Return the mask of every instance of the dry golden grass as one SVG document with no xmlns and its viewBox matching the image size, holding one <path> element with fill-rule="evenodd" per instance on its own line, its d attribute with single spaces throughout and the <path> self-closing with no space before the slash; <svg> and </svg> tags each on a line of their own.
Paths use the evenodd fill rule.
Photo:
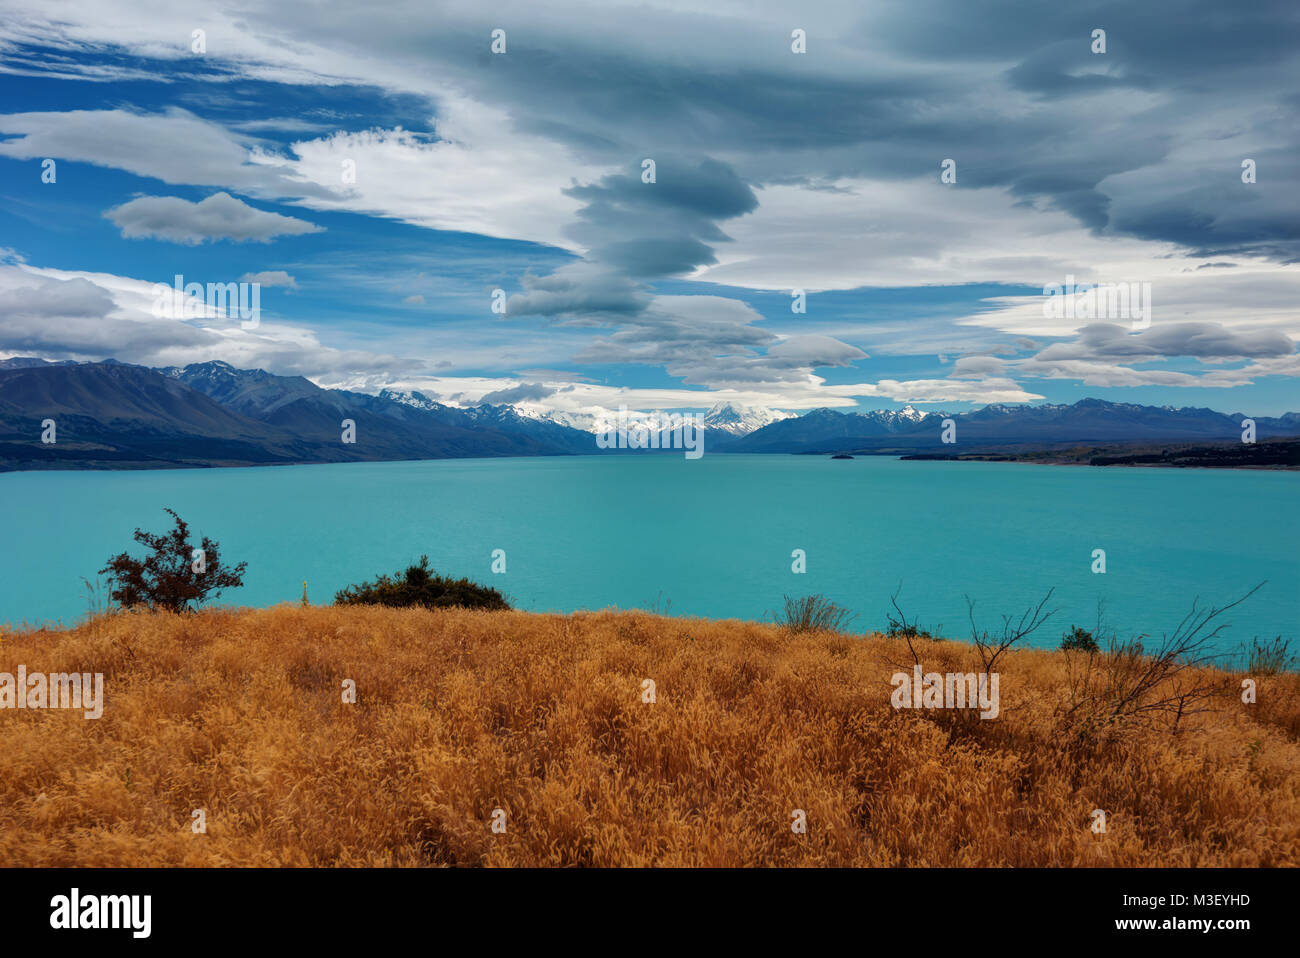
<svg viewBox="0 0 1300 958">
<path fill-rule="evenodd" d="M 1300 687 L 1294 674 L 1259 678 L 1259 704 L 1245 706 L 1231 693 L 1178 736 L 1156 728 L 1116 727 L 1082 738 L 1063 722 L 1066 658 L 1058 652 L 1014 651 L 999 661 L 1002 714 L 990 722 L 952 711 L 894 710 L 888 676 L 911 661 L 902 642 L 822 633 L 796 635 L 772 625 L 663 618 L 639 612 L 572 615 L 283 606 L 267 610 L 107 616 L 68 631 L 0 632 L 0 670 L 104 672 L 107 702 L 99 721 L 68 711 L 0 710 L 0 862 L 17 865 L 963 865 L 1295 865 L 1300 859 Z M 977 671 L 974 649 L 958 643 L 921 641 L 916 646 L 928 671 Z M 1106 810 L 1108 833 L 1095 837 L 1088 828 L 1093 808 Z M 191 810 L 207 809 L 207 834 L 191 833 Z M 508 813 L 505 835 L 490 832 L 491 815 L 498 806 Z M 342 704 L 343 679 L 355 679 L 359 701 Z M 789 828 L 796 807 L 807 811 L 807 834 Z M 645 677 L 657 683 L 657 703 L 641 702 Z"/>
</svg>

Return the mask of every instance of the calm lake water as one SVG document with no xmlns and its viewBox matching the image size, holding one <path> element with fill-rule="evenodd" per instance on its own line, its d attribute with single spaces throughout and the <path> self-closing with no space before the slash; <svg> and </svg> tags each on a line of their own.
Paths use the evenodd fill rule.
<svg viewBox="0 0 1300 958">
<path fill-rule="evenodd" d="M 673 615 L 756 619 L 781 606 L 783 595 L 823 594 L 857 613 L 856 630 L 884 627 L 891 593 L 902 583 L 901 602 L 907 614 L 953 638 L 969 634 L 964 594 L 976 599 L 976 621 L 991 628 L 1055 588 L 1052 604 L 1060 610 L 1033 644 L 1054 646 L 1071 623 L 1092 628 L 1099 598 L 1120 633 L 1159 635 L 1174 628 L 1196 598 L 1221 604 L 1266 579 L 1265 588 L 1229 615 L 1223 650 L 1253 637 L 1295 636 L 1300 615 L 1300 475 L 1282 472 L 1065 467 L 901 461 L 876 457 L 837 462 L 816 456 L 629 456 L 466 460 L 141 472 L 41 472 L 0 474 L 6 547 L 0 555 L 0 622 L 74 622 L 88 608 L 81 576 L 93 579 L 109 555 L 132 547 L 133 528 L 167 529 L 166 505 L 220 543 L 227 559 L 248 560 L 247 585 L 222 600 L 253 607 L 300 600 L 305 579 L 313 602 L 326 603 L 340 587 L 402 568 L 426 552 L 439 572 L 475 579 L 503 590 L 518 607 L 538 611 L 667 606 Z M 1093 549 L 1105 549 L 1107 574 L 1092 573 Z M 494 549 L 506 550 L 506 574 L 491 573 Z M 794 549 L 806 551 L 806 574 L 791 572 Z"/>
</svg>

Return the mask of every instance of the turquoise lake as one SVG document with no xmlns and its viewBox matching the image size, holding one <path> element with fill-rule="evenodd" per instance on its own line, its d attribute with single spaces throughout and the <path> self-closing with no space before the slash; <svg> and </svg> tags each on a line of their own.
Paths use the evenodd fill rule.
<svg viewBox="0 0 1300 958">
<path fill-rule="evenodd" d="M 139 550 L 130 537 L 137 525 L 159 533 L 168 527 L 165 505 L 220 543 L 226 559 L 248 561 L 246 584 L 220 601 L 253 607 L 300 600 L 305 579 L 312 602 L 326 603 L 340 587 L 402 568 L 426 552 L 437 571 L 494 585 L 521 608 L 537 611 L 668 606 L 672 615 L 757 619 L 781 607 L 783 595 L 823 594 L 856 613 L 855 631 L 884 627 L 890 596 L 902 582 L 901 605 L 924 626 L 955 639 L 970 634 L 964 594 L 976 599 L 976 622 L 991 629 L 1055 588 L 1051 606 L 1060 609 L 1032 644 L 1055 646 L 1069 625 L 1094 626 L 1099 598 L 1121 636 L 1172 632 L 1195 598 L 1220 605 L 1267 579 L 1264 589 L 1229 614 L 1220 648 L 1226 652 L 1254 637 L 1296 636 L 1300 613 L 1300 475 L 1285 472 L 1066 467 L 972 463 L 906 462 L 878 456 L 839 462 L 820 457 L 707 455 L 693 462 L 677 455 L 460 460 L 134 472 L 41 472 L 0 474 L 6 547 L 0 557 L 0 622 L 75 622 L 88 608 L 82 576 L 92 579 L 112 553 Z M 506 574 L 491 573 L 494 549 L 506 550 Z M 1093 549 L 1105 549 L 1107 572 L 1093 574 Z M 795 548 L 806 551 L 806 574 L 791 572 Z"/>
</svg>

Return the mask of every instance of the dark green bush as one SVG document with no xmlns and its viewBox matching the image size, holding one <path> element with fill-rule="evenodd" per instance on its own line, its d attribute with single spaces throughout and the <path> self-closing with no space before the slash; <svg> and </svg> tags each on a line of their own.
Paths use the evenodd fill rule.
<svg viewBox="0 0 1300 958">
<path fill-rule="evenodd" d="M 418 606 L 432 608 L 459 607 L 495 610 L 507 610 L 511 607 L 497 590 L 476 584 L 465 578 L 453 579 L 438 575 L 430 569 L 427 555 L 421 557 L 418 565 L 413 565 L 393 576 L 381 575 L 374 581 L 347 587 L 337 592 L 334 601 L 336 605 L 354 605 L 371 604 L 398 607 Z"/>
<path fill-rule="evenodd" d="M 916 623 L 905 623 L 889 618 L 886 634 L 889 638 L 910 638 L 933 639 L 931 633 L 921 628 Z"/>
<path fill-rule="evenodd" d="M 886 634 L 889 638 L 910 640 L 915 639 L 924 639 L 931 640 L 936 638 L 930 631 L 920 627 L 918 619 L 909 622 L 899 603 L 898 599 L 902 586 L 900 581 L 899 589 L 891 596 L 891 604 L 894 613 L 887 613 L 887 625 Z"/>
<path fill-rule="evenodd" d="M 1071 627 L 1071 631 L 1063 636 L 1060 646 L 1060 650 L 1069 651 L 1099 652 L 1100 648 L 1092 633 L 1076 626 Z"/>
</svg>

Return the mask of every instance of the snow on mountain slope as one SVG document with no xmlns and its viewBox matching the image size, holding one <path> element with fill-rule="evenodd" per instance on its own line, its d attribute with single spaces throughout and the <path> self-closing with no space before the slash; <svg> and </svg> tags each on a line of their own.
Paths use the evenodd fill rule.
<svg viewBox="0 0 1300 958">
<path fill-rule="evenodd" d="M 733 437 L 741 437 L 774 422 L 795 417 L 792 413 L 765 407 L 755 407 L 739 405 L 728 402 L 714 404 L 705 414 L 704 421 L 706 429 L 724 432 Z"/>
<path fill-rule="evenodd" d="M 794 417 L 791 413 L 765 407 L 753 407 L 724 402 L 713 405 L 703 416 L 705 432 L 723 433 L 733 438 L 739 438 L 772 423 Z M 558 423 L 593 433 L 618 426 L 620 412 L 616 409 L 594 408 L 584 412 L 561 411 L 548 411 L 532 405 L 517 405 L 516 409 L 520 415 Z M 663 427 L 670 414 L 690 415 L 676 410 L 647 411 L 626 410 L 625 422 L 628 429 L 648 428 Z"/>
</svg>

